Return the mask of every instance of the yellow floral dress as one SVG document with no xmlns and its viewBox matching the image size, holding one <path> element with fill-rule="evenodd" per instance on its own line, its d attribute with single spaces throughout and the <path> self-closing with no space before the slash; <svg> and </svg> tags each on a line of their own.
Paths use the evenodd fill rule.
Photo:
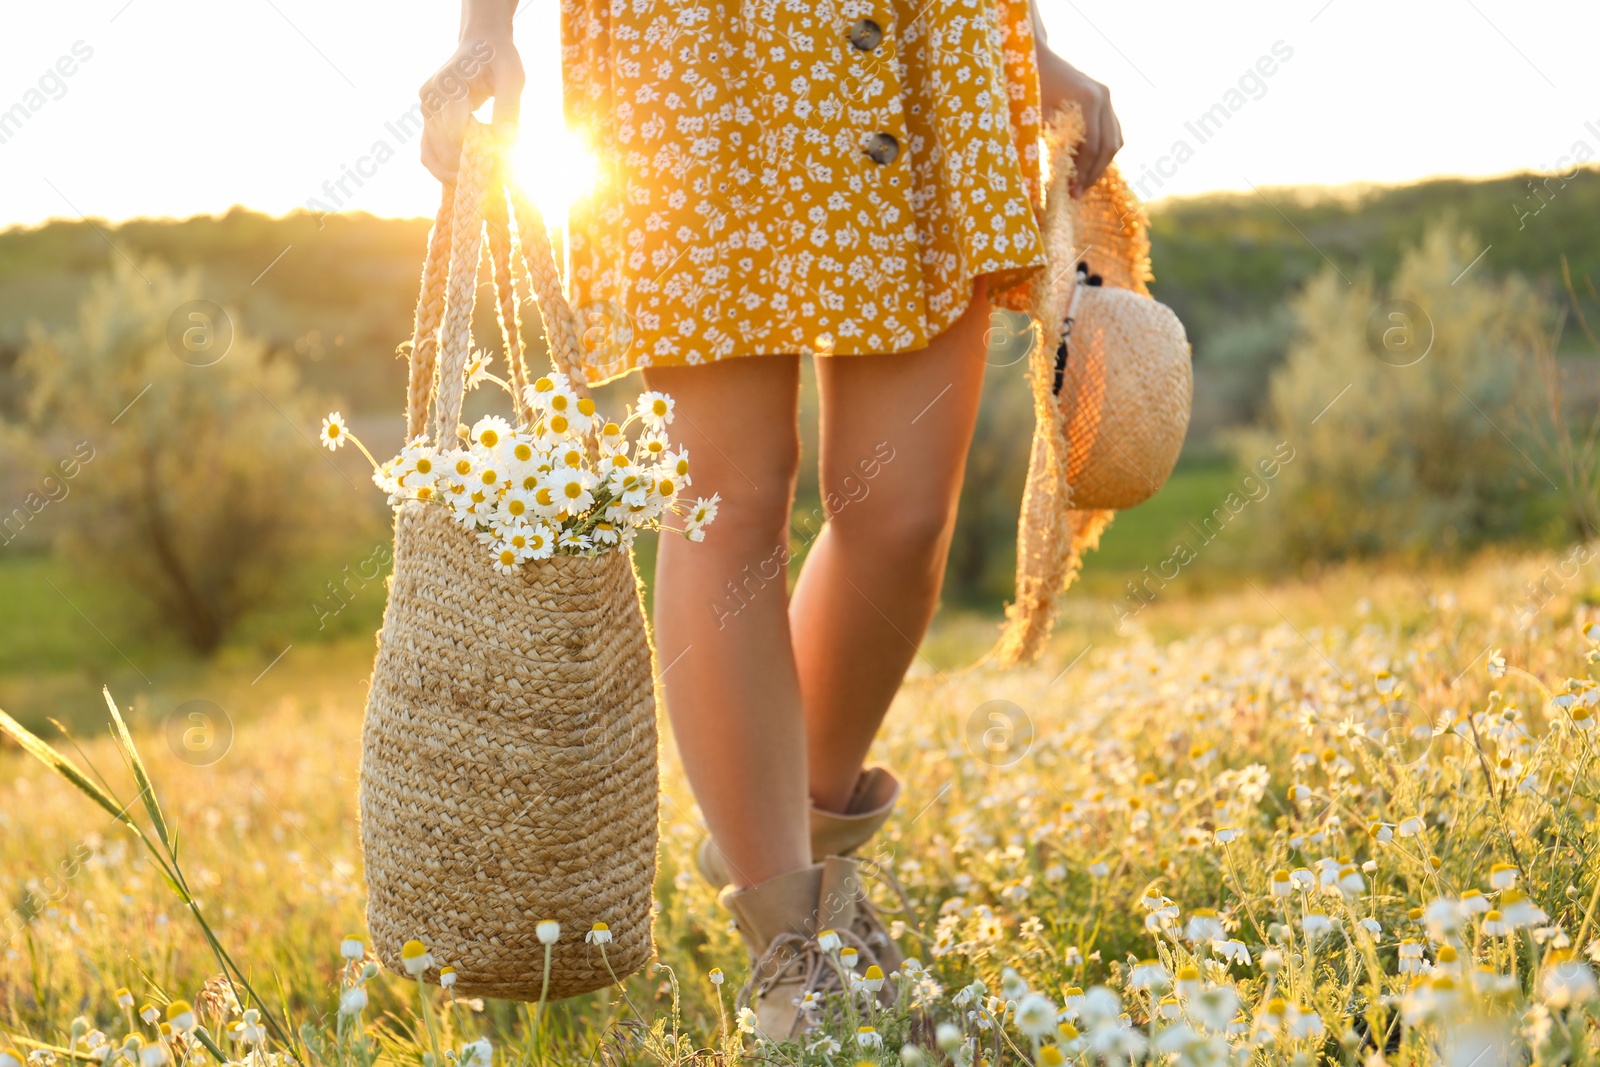
<svg viewBox="0 0 1600 1067">
<path fill-rule="evenodd" d="M 1037 221 L 1040 118 L 1028 0 L 561 0 L 564 98 L 567 121 L 591 142 L 599 163 L 598 187 L 570 211 L 567 248 L 572 302 L 584 319 L 590 379 L 599 383 L 640 367 L 702 363 L 736 356 L 807 352 L 839 356 L 921 349 L 964 311 L 977 276 L 989 276 L 991 291 L 1005 289 L 1045 262 Z"/>
</svg>

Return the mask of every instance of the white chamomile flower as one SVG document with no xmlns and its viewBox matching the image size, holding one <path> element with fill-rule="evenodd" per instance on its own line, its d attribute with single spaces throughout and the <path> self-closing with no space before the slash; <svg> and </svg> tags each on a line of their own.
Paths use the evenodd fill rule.
<svg viewBox="0 0 1600 1067">
<path fill-rule="evenodd" d="M 607 521 L 602 521 L 597 523 L 591 533 L 592 540 L 595 545 L 613 546 L 619 543 L 620 535 L 616 525 Z"/>
<path fill-rule="evenodd" d="M 653 463 L 659 462 L 670 450 L 670 443 L 664 433 L 658 432 L 647 432 L 641 434 L 635 444 L 635 453 L 641 464 L 646 462 Z"/>
<path fill-rule="evenodd" d="M 414 936 L 412 940 L 404 943 L 400 949 L 400 963 L 405 966 L 405 973 L 414 978 L 434 964 L 434 953 L 428 951 L 426 946 Z"/>
<path fill-rule="evenodd" d="M 682 486 L 680 482 L 670 473 L 658 467 L 654 481 L 654 490 L 664 504 L 669 506 L 675 499 Z"/>
<path fill-rule="evenodd" d="M 534 507 L 534 494 L 520 488 L 511 488 L 499 499 L 496 516 L 500 522 L 510 525 L 519 525 L 532 519 L 536 514 Z"/>
<path fill-rule="evenodd" d="M 673 420 L 675 403 L 669 395 L 658 391 L 645 391 L 640 394 L 637 400 L 635 410 L 636 414 L 644 425 L 653 430 L 660 430 Z"/>
<path fill-rule="evenodd" d="M 521 522 L 501 528 L 498 532 L 503 544 L 511 548 L 519 562 L 532 558 L 534 528 Z"/>
<path fill-rule="evenodd" d="M 609 943 L 614 939 L 607 923 L 599 922 L 592 925 L 591 931 L 585 937 L 586 942 L 593 945 L 599 945 Z"/>
<path fill-rule="evenodd" d="M 563 529 L 557 539 L 557 547 L 566 552 L 575 554 L 586 552 L 593 546 L 590 536 L 573 529 Z"/>
<path fill-rule="evenodd" d="M 536 923 L 536 935 L 541 944 L 548 946 L 553 945 L 559 940 L 561 930 L 559 922 L 554 920 L 547 919 Z"/>
<path fill-rule="evenodd" d="M 555 546 L 555 531 L 546 523 L 541 522 L 529 528 L 526 533 L 528 550 L 527 558 L 537 560 L 549 558 L 553 554 Z"/>
<path fill-rule="evenodd" d="M 344 991 L 340 997 L 339 1013 L 348 1016 L 359 1015 L 368 1005 L 368 994 L 364 985 L 356 985 Z"/>
<path fill-rule="evenodd" d="M 602 456 L 611 456 L 628 451 L 629 443 L 621 428 L 616 422 L 607 421 L 599 430 L 596 436 L 598 449 Z"/>
<path fill-rule="evenodd" d="M 405 489 L 412 490 L 422 486 L 432 486 L 441 474 L 441 463 L 434 451 L 424 440 L 419 440 L 407 446 L 398 458 L 395 474 L 397 483 Z"/>
<path fill-rule="evenodd" d="M 335 451 L 344 445 L 348 437 L 348 428 L 340 412 L 334 411 L 323 419 L 320 437 L 322 444 L 331 451 Z"/>
<path fill-rule="evenodd" d="M 473 353 L 466 366 L 467 388 L 473 390 L 489 378 L 489 367 L 492 361 L 492 355 L 487 351 L 481 349 Z"/>
<path fill-rule="evenodd" d="M 548 474 L 545 483 L 552 491 L 552 496 L 561 509 L 569 514 L 579 514 L 593 504 L 594 498 L 591 490 L 594 483 L 594 476 L 581 468 L 559 467 Z"/>
<path fill-rule="evenodd" d="M 470 434 L 473 445 L 491 453 L 497 451 L 501 445 L 511 439 L 513 432 L 512 428 L 506 420 L 498 416 L 490 415 L 480 419 L 472 428 Z"/>
<path fill-rule="evenodd" d="M 716 517 L 720 500 L 720 494 L 714 494 L 711 498 L 700 497 L 695 499 L 687 515 L 686 520 L 689 525 L 697 528 L 711 523 Z"/>
<path fill-rule="evenodd" d="M 506 576 L 515 573 L 519 568 L 520 559 L 517 550 L 509 543 L 503 540 L 494 543 L 493 548 L 494 557 L 493 562 L 493 568 L 497 572 Z"/>
<path fill-rule="evenodd" d="M 685 488 L 692 484 L 688 451 L 682 448 L 665 451 L 660 459 L 660 468 L 674 477 L 681 488 Z"/>
</svg>

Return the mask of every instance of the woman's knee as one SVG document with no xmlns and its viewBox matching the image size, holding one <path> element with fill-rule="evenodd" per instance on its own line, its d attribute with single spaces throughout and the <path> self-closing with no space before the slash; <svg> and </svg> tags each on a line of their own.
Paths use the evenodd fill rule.
<svg viewBox="0 0 1600 1067">
<path fill-rule="evenodd" d="M 941 560 L 948 547 L 956 516 L 956 502 L 951 494 L 936 492 L 913 494 L 881 493 L 875 498 L 870 487 L 859 499 L 847 500 L 830 514 L 829 524 L 843 542 L 887 566 L 920 565 Z"/>
</svg>

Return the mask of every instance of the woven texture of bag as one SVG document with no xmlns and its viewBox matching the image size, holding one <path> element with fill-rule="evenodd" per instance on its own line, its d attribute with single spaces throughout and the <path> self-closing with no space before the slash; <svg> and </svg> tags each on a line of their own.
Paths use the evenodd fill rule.
<svg viewBox="0 0 1600 1067">
<path fill-rule="evenodd" d="M 1192 392 L 1190 348 L 1178 317 L 1148 296 L 1149 244 L 1142 210 L 1114 164 L 1078 201 L 1069 196 L 1075 146 L 1082 138 L 1082 116 L 1075 106 L 1058 114 L 1045 130 L 1049 164 L 1043 229 L 1049 265 L 1032 284 L 1029 305 L 1035 332 L 1029 358 L 1029 377 L 1034 399 L 1035 429 L 1018 530 L 1016 596 L 1007 609 L 1007 622 L 992 655 L 1001 667 L 1036 659 L 1053 627 L 1060 597 L 1116 512 L 1148 499 L 1170 475 L 1187 432 Z M 1065 364 L 1057 364 L 1061 324 L 1072 318 Z"/>
<path fill-rule="evenodd" d="M 440 966 L 454 967 L 458 993 L 530 1000 L 542 995 L 546 955 L 535 926 L 548 918 L 562 925 L 550 958 L 549 999 L 589 993 L 639 968 L 652 956 L 651 905 L 656 866 L 658 782 L 653 656 L 630 552 L 615 549 L 592 558 L 557 555 L 499 575 L 482 545 L 438 506 L 412 501 L 397 508 L 393 572 L 364 724 L 360 792 L 368 926 L 374 949 L 385 966 L 402 973 L 402 945 L 421 939 L 435 962 L 424 978 L 438 984 Z M 475 124 L 469 131 L 457 187 L 448 187 L 429 243 L 410 354 L 409 434 L 431 431 L 453 440 L 460 411 L 477 274 L 485 228 L 513 385 L 527 382 L 518 311 L 530 288 L 538 298 L 553 361 L 585 392 L 572 313 L 565 303 L 545 230 L 525 198 L 503 182 L 494 134 Z M 584 937 L 596 922 L 607 923 L 614 938 L 603 954 Z"/>
</svg>

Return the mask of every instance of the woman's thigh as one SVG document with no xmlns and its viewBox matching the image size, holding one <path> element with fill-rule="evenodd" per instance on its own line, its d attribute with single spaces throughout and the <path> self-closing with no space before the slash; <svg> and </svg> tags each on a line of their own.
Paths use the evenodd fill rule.
<svg viewBox="0 0 1600 1067">
<path fill-rule="evenodd" d="M 704 365 L 649 368 L 644 372 L 648 387 L 669 394 L 675 402 L 674 419 L 667 431 L 674 446 L 688 449 L 692 482 L 688 495 L 710 497 L 714 492 L 723 498 L 717 519 L 707 529 L 707 541 L 691 549 L 715 551 L 716 543 L 785 536 L 800 450 L 798 429 L 799 359 L 795 355 L 741 357 Z"/>
<path fill-rule="evenodd" d="M 959 493 L 966 456 L 976 420 L 985 370 L 990 310 L 981 280 L 965 313 L 923 350 L 902 353 L 818 359 L 817 369 L 821 412 L 819 475 L 825 508 L 838 528 L 915 536 L 920 532 L 933 536 L 945 523 Z"/>
</svg>

